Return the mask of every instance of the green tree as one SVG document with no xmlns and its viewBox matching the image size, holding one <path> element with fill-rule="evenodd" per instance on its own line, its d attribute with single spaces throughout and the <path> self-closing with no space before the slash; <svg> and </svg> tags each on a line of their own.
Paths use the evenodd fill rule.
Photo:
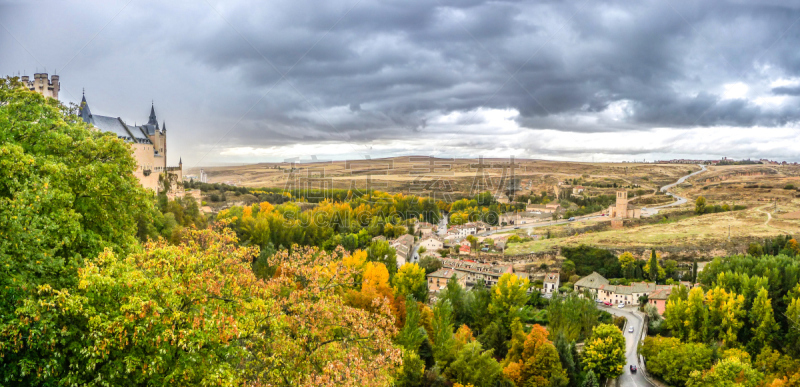
<svg viewBox="0 0 800 387">
<path fill-rule="evenodd" d="M 437 365 L 440 369 L 444 369 L 454 360 L 455 354 L 453 353 L 456 343 L 453 332 L 452 307 L 448 300 L 439 300 L 433 308 L 432 333 L 433 339 L 433 355 Z"/>
<path fill-rule="evenodd" d="M 586 343 L 583 354 L 583 360 L 585 369 L 590 370 L 602 378 L 614 378 L 622 374 L 624 366 L 626 362 L 625 351 L 625 339 L 619 328 L 611 324 L 601 324 L 593 329 L 592 337 Z"/>
<path fill-rule="evenodd" d="M 599 387 L 599 383 L 595 374 L 594 371 L 590 370 L 586 373 L 582 386 L 583 387 Z"/>
<path fill-rule="evenodd" d="M 639 353 L 646 359 L 648 372 L 661 378 L 671 385 L 680 386 L 685 386 L 691 372 L 696 371 L 703 371 L 707 369 L 713 364 L 714 350 L 704 344 L 696 343 L 682 343 L 678 338 L 667 338 L 659 337 L 647 337 L 639 349 Z"/>
<path fill-rule="evenodd" d="M 388 242 L 382 240 L 378 240 L 371 243 L 369 247 L 367 248 L 368 258 L 371 261 L 383 263 L 389 272 L 390 278 L 393 278 L 397 270 L 397 266 L 396 253 L 395 249 L 390 246 Z"/>
<path fill-rule="evenodd" d="M 107 249 L 116 254 L 124 255 L 138 249 L 137 235 L 147 238 L 154 228 L 152 224 L 157 214 L 151 193 L 143 189 L 133 173 L 137 167 L 130 145 L 112 134 L 90 129 L 70 108 L 21 86 L 15 79 L 0 79 L 0 331 L 26 323 L 22 313 L 23 305 L 43 300 L 43 295 L 77 286 L 80 268 Z M 43 353 L 33 345 L 25 345 L 13 350 L 1 350 L 0 380 L 11 385 L 54 383 L 52 372 L 66 372 L 70 360 L 61 357 L 59 361 L 43 354 L 79 345 L 75 336 L 51 341 Z M 47 377 L 32 371 L 41 369 Z"/>
<path fill-rule="evenodd" d="M 503 378 L 502 368 L 492 355 L 492 350 L 483 350 L 479 341 L 472 341 L 459 350 L 454 359 L 444 370 L 444 375 L 451 380 L 464 385 L 472 385 L 476 387 L 495 387 Z"/>
<path fill-rule="evenodd" d="M 421 317 L 419 307 L 416 301 L 412 298 L 406 300 L 406 316 L 403 328 L 399 333 L 395 341 L 409 351 L 417 351 L 419 347 L 427 338 L 427 333 L 421 325 Z"/>
<path fill-rule="evenodd" d="M 396 295 L 412 296 L 415 299 L 423 301 L 427 300 L 427 295 L 428 291 L 425 270 L 420 267 L 415 263 L 405 263 L 399 270 L 392 281 L 394 286 L 393 287 Z"/>
<path fill-rule="evenodd" d="M 699 215 L 702 214 L 706 213 L 706 200 L 703 196 L 699 196 L 696 200 L 695 205 L 695 213 Z"/>
<path fill-rule="evenodd" d="M 750 311 L 750 320 L 752 333 L 752 337 L 749 343 L 748 347 L 751 353 L 759 353 L 763 347 L 772 347 L 778 327 L 774 317 L 771 301 L 768 297 L 768 292 L 766 288 L 760 288 Z"/>
<path fill-rule="evenodd" d="M 498 282 L 492 289 L 492 298 L 489 307 L 489 313 L 493 316 L 498 317 L 510 324 L 511 320 L 521 313 L 527 302 L 528 298 L 527 291 L 530 285 L 529 280 L 525 278 L 521 278 L 514 274 L 506 273 L 501 276 Z"/>
<path fill-rule="evenodd" d="M 396 387 L 419 387 L 424 385 L 425 363 L 415 351 L 409 350 L 403 350 L 403 364 L 400 371 L 396 377 L 395 384 Z"/>
<path fill-rule="evenodd" d="M 796 358 L 800 358 L 800 298 L 794 298 L 789 305 L 786 314 L 788 327 L 788 331 L 786 337 L 786 347 L 789 354 Z"/>
<path fill-rule="evenodd" d="M 440 260 L 432 256 L 425 256 L 419 260 L 419 266 L 425 269 L 426 275 L 434 272 L 442 268 L 442 264 Z"/>
<path fill-rule="evenodd" d="M 618 259 L 626 278 L 631 278 L 633 269 L 635 265 L 635 257 L 629 252 L 625 252 L 619 256 Z"/>
<path fill-rule="evenodd" d="M 755 243 L 750 243 L 747 250 L 747 254 L 748 254 L 755 257 L 759 257 L 763 255 L 763 248 L 761 244 Z"/>
<path fill-rule="evenodd" d="M 658 260 L 658 256 L 654 248 L 651 253 L 651 257 L 647 264 L 644 268 L 645 273 L 647 273 L 649 279 L 654 282 L 658 283 L 658 279 L 663 279 L 665 276 L 665 272 L 663 268 L 659 265 Z"/>
<path fill-rule="evenodd" d="M 721 360 L 708 371 L 704 372 L 698 371 L 692 371 L 686 384 L 687 387 L 755 387 L 759 386 L 764 376 L 759 372 L 753 369 L 749 363 L 737 357 L 732 357 Z"/>
<path fill-rule="evenodd" d="M 684 324 L 688 330 L 688 340 L 694 342 L 701 342 L 704 340 L 705 326 L 708 316 L 708 312 L 704 303 L 704 293 L 702 287 L 694 287 L 689 293 L 686 312 L 687 314 Z"/>
<path fill-rule="evenodd" d="M 560 359 L 562 367 L 569 381 L 569 386 L 578 387 L 578 369 L 576 360 L 573 356 L 574 346 L 574 342 L 568 342 L 563 334 L 558 334 L 554 343 Z"/>
</svg>

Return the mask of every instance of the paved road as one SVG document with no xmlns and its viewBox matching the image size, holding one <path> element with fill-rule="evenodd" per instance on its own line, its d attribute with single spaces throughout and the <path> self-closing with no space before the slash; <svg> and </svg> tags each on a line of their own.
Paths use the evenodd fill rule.
<svg viewBox="0 0 800 387">
<path fill-rule="evenodd" d="M 666 195 L 671 196 L 676 199 L 676 201 L 663 205 L 646 208 L 642 208 L 642 216 L 650 216 L 654 215 L 658 213 L 660 209 L 672 207 L 681 205 L 687 202 L 688 199 L 668 191 L 672 188 L 684 182 L 689 178 L 696 175 L 704 172 L 707 170 L 705 165 L 698 164 L 702 169 L 682 177 L 677 181 L 673 183 L 663 186 L 660 190 L 666 193 Z"/>
<path fill-rule="evenodd" d="M 627 364 L 625 365 L 624 372 L 619 378 L 619 386 L 623 387 L 648 386 L 646 387 L 654 386 L 644 376 L 641 369 L 636 373 L 630 373 L 630 365 L 637 365 L 639 368 L 638 353 L 638 342 L 642 336 L 644 319 L 634 308 L 628 307 L 620 309 L 616 306 L 600 308 L 605 310 L 616 316 L 622 316 L 626 318 L 628 322 L 623 333 L 626 340 L 626 354 Z M 628 327 L 633 327 L 635 332 L 631 333 L 628 332 Z"/>
</svg>

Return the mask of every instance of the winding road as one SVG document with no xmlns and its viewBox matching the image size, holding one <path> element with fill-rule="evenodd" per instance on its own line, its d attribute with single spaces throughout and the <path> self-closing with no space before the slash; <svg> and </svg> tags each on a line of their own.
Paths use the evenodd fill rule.
<svg viewBox="0 0 800 387">
<path fill-rule="evenodd" d="M 642 216 L 651 216 L 657 214 L 660 209 L 678 206 L 688 202 L 688 199 L 671 192 L 668 190 L 684 182 L 689 178 L 696 175 L 708 171 L 705 165 L 698 164 L 701 168 L 701 170 L 691 173 L 682 177 L 676 182 L 661 187 L 660 191 L 664 192 L 668 195 L 676 199 L 674 202 L 666 204 L 642 209 Z"/>
<path fill-rule="evenodd" d="M 625 387 L 648 386 L 655 386 L 644 376 L 644 371 L 640 365 L 638 353 L 638 345 L 643 335 L 643 331 L 644 317 L 632 307 L 618 308 L 617 306 L 610 307 L 602 307 L 601 310 L 605 310 L 613 315 L 627 318 L 627 324 L 623 333 L 626 340 L 626 357 L 627 363 L 624 369 L 624 373 L 619 377 L 617 386 Z M 635 373 L 631 373 L 630 369 L 630 365 L 635 365 L 640 369 Z M 629 334 L 628 330 L 630 327 L 634 327 L 634 332 Z"/>
</svg>

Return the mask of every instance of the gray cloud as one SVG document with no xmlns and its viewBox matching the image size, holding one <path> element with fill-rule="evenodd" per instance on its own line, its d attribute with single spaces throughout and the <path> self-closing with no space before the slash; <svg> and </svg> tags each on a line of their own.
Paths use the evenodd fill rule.
<svg viewBox="0 0 800 387">
<path fill-rule="evenodd" d="M 61 66 L 74 57 L 62 74 L 66 100 L 75 100 L 84 86 L 93 110 L 144 121 L 150 98 L 156 99 L 157 108 L 176 130 L 176 151 L 197 158 L 220 147 L 271 146 L 337 141 L 360 144 L 377 141 L 433 138 L 482 123 L 481 109 L 509 109 L 520 113 L 513 118 L 523 131 L 544 129 L 575 133 L 621 133 L 655 128 L 784 127 L 800 120 L 800 57 L 795 53 L 800 37 L 798 2 L 768 1 L 556 1 L 334 0 L 330 1 L 286 0 L 263 3 L 232 1 L 206 3 L 138 1 L 87 5 L 75 2 L 0 3 L 0 20 L 17 39 L 0 29 L 0 72 L 9 73 L 42 65 Z M 458 127 L 443 128 L 431 124 L 452 113 L 460 113 Z M 739 82 L 747 89 L 737 94 L 726 89 Z M 463 146 L 479 149 L 482 145 L 464 138 Z M 532 144 L 529 148 L 541 154 L 550 152 Z M 645 152 L 630 146 L 629 155 Z M 783 97 L 777 104 L 765 97 Z"/>
</svg>

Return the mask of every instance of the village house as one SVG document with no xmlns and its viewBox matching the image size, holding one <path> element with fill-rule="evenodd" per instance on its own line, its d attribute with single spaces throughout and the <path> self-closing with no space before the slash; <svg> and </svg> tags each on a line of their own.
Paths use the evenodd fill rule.
<svg viewBox="0 0 800 387">
<path fill-rule="evenodd" d="M 560 273 L 556 272 L 548 273 L 545 277 L 543 283 L 542 294 L 553 294 L 557 293 L 560 285 Z"/>
<path fill-rule="evenodd" d="M 420 235 L 424 237 L 425 236 L 433 234 L 437 229 L 437 226 L 427 222 L 420 222 L 415 225 L 416 231 L 421 234 Z"/>
<path fill-rule="evenodd" d="M 414 236 L 409 234 L 405 234 L 389 242 L 391 247 L 395 248 L 396 252 L 397 267 L 399 268 L 406 263 L 410 261 L 413 255 L 414 241 Z"/>
<path fill-rule="evenodd" d="M 581 293 L 585 291 L 589 291 L 595 299 L 601 302 L 610 303 L 616 305 L 623 304 L 627 306 L 638 306 L 640 296 L 648 296 L 648 303 L 655 305 L 659 308 L 659 313 L 663 313 L 665 309 L 666 299 L 671 291 L 676 285 L 657 285 L 653 283 L 643 282 L 634 282 L 629 285 L 610 285 L 608 280 L 598 273 L 594 272 L 589 275 L 582 278 L 574 284 L 574 291 Z M 694 286 L 691 283 L 683 281 L 680 284 L 690 289 Z M 655 302 L 650 302 L 652 296 Z"/>
<path fill-rule="evenodd" d="M 420 241 L 419 245 L 424 248 L 428 251 L 434 252 L 445 247 L 442 239 L 435 236 L 431 235 L 426 237 L 425 237 Z"/>
<path fill-rule="evenodd" d="M 456 280 L 462 288 L 466 288 L 467 285 L 466 280 L 467 276 L 465 272 L 455 270 L 452 268 L 443 268 L 427 275 L 428 289 L 430 293 L 436 294 L 445 288 L 448 281 L 455 276 Z"/>
<path fill-rule="evenodd" d="M 473 284 L 479 280 L 483 280 L 487 286 L 495 285 L 503 274 L 509 273 L 514 274 L 512 265 L 499 265 L 483 264 L 471 261 L 446 258 L 439 258 L 444 268 L 449 268 L 466 274 L 466 283 Z M 522 274 L 523 278 L 527 278 L 527 275 Z"/>
<path fill-rule="evenodd" d="M 450 227 L 447 232 L 448 236 L 459 238 L 463 238 L 469 235 L 473 235 L 477 233 L 477 227 L 473 224 L 466 224 L 462 225 L 458 225 Z"/>
<path fill-rule="evenodd" d="M 465 244 L 463 244 L 459 246 L 459 255 L 469 255 L 471 252 L 471 247 L 469 243 Z"/>
</svg>

